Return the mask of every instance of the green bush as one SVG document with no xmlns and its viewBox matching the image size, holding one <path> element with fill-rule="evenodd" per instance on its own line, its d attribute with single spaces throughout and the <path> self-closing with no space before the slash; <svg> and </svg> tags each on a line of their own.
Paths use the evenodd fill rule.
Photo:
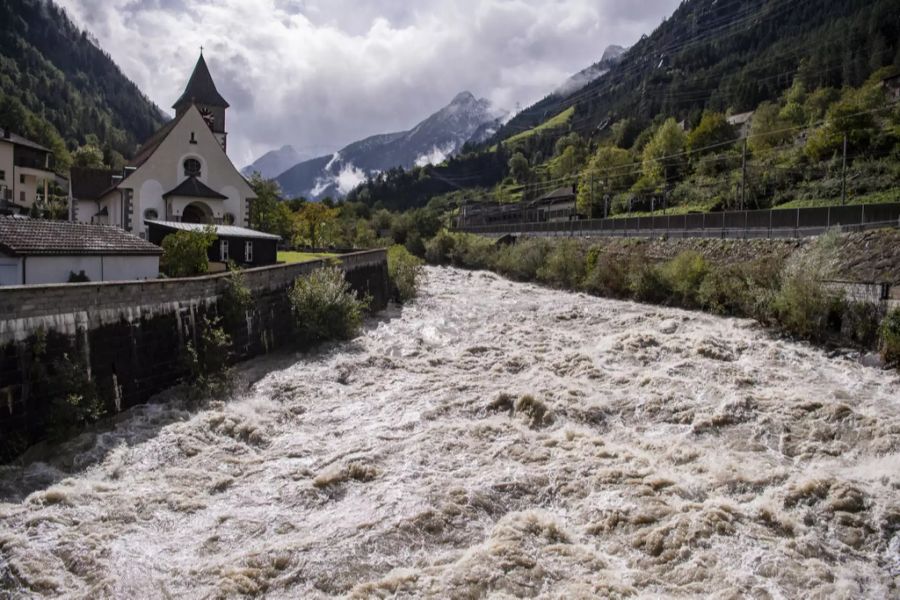
<svg viewBox="0 0 900 600">
<path fill-rule="evenodd" d="M 817 239 L 808 249 L 795 253 L 784 266 L 781 278 L 781 284 L 772 301 L 773 316 L 776 324 L 787 333 L 814 341 L 823 341 L 830 333 L 840 329 L 841 315 L 844 309 L 844 300 L 841 294 L 824 283 L 834 277 L 838 236 L 834 233 L 828 233 Z"/>
<path fill-rule="evenodd" d="M 583 245 L 576 240 L 568 239 L 558 240 L 553 246 L 546 258 L 543 266 L 537 270 L 537 279 L 543 283 L 556 287 L 566 289 L 576 289 L 580 287 L 585 273 L 585 251 Z"/>
<path fill-rule="evenodd" d="M 847 302 L 841 317 L 841 336 L 847 341 L 858 347 L 867 348 L 877 348 L 879 337 L 879 323 L 882 311 L 878 303 L 866 302 Z"/>
<path fill-rule="evenodd" d="M 229 335 L 224 331 L 218 318 L 209 318 L 204 316 L 199 323 L 198 342 L 189 341 L 185 349 L 184 362 L 189 372 L 191 392 L 194 397 L 205 397 L 221 395 L 227 391 L 230 385 L 230 364 L 232 341 Z"/>
<path fill-rule="evenodd" d="M 424 275 L 423 264 L 422 260 L 410 253 L 404 246 L 395 245 L 388 249 L 387 257 L 389 277 L 393 285 L 397 299 L 401 302 L 406 302 L 416 297 L 420 283 Z"/>
<path fill-rule="evenodd" d="M 631 292 L 629 285 L 629 260 L 609 253 L 598 252 L 593 256 L 590 252 L 586 264 L 587 271 L 583 283 L 583 288 L 590 293 L 606 297 L 625 298 L 629 296 Z"/>
<path fill-rule="evenodd" d="M 226 326 L 232 328 L 245 321 L 247 313 L 253 306 L 253 294 L 247 285 L 243 272 L 232 263 L 228 267 L 232 270 L 225 280 L 225 287 L 221 300 L 222 315 Z"/>
<path fill-rule="evenodd" d="M 879 345 L 879 350 L 884 361 L 890 365 L 900 365 L 900 309 L 895 309 L 886 316 L 881 325 L 879 333 L 880 340 Z"/>
<path fill-rule="evenodd" d="M 538 270 L 543 267 L 546 257 L 550 250 L 550 245 L 544 238 L 520 238 L 517 243 L 505 246 L 497 249 L 494 260 L 495 269 L 502 275 L 518 281 L 536 281 Z"/>
<path fill-rule="evenodd" d="M 663 276 L 661 267 L 655 264 L 640 252 L 636 252 L 630 256 L 629 265 L 628 285 L 632 295 L 638 301 L 661 304 L 666 302 L 674 293 Z"/>
<path fill-rule="evenodd" d="M 78 431 L 86 425 L 97 421 L 103 415 L 103 406 L 95 385 L 88 375 L 88 367 L 81 358 L 64 354 L 62 358 L 52 363 L 47 387 L 53 394 L 49 410 L 48 428 L 51 439 L 63 439 Z"/>
<path fill-rule="evenodd" d="M 456 239 L 453 234 L 445 230 L 441 230 L 431 239 L 425 243 L 425 258 L 429 263 L 439 265 L 445 265 L 450 262 L 450 258 L 456 246 Z"/>
<path fill-rule="evenodd" d="M 455 266 L 478 270 L 493 268 L 496 251 L 496 245 L 492 239 L 470 234 L 456 234 L 455 246 L 450 253 L 450 262 Z"/>
<path fill-rule="evenodd" d="M 205 274 L 208 270 L 208 250 L 217 237 L 213 227 L 209 227 L 202 233 L 187 231 L 179 231 L 165 237 L 162 242 L 163 254 L 161 261 L 161 269 L 168 277 L 187 277 Z"/>
<path fill-rule="evenodd" d="M 357 298 L 346 281 L 343 272 L 338 268 L 333 266 L 319 269 L 307 276 L 298 278 L 290 292 L 290 299 L 296 332 L 303 343 L 314 343 L 334 339 L 349 339 L 356 335 L 362 324 L 363 314 L 368 304 L 368 300 Z"/>
<path fill-rule="evenodd" d="M 710 270 L 707 261 L 698 252 L 686 251 L 681 253 L 672 260 L 663 265 L 659 270 L 659 275 L 672 294 L 671 300 L 675 303 L 688 308 L 697 306 L 699 302 L 699 292 L 702 284 Z"/>
<path fill-rule="evenodd" d="M 781 329 L 792 335 L 815 341 L 823 341 L 835 328 L 835 324 L 840 324 L 840 316 L 843 311 L 843 298 L 835 291 L 827 288 L 815 272 L 803 271 L 791 268 L 787 270 L 782 279 L 782 285 L 773 298 L 773 309 L 776 322 Z"/>
</svg>

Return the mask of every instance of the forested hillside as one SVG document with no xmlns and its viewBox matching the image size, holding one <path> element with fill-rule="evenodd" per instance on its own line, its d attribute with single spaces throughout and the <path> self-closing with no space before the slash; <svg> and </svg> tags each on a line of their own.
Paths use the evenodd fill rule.
<svg viewBox="0 0 900 600">
<path fill-rule="evenodd" d="M 859 197 L 897 185 L 896 117 L 880 83 L 900 61 L 900 0 L 687 0 L 658 29 L 635 44 L 608 73 L 570 95 L 553 94 L 517 115 L 490 140 L 444 166 L 403 172 L 388 172 L 359 188 L 349 198 L 398 210 L 419 206 L 441 193 L 471 200 L 514 201 L 536 197 L 556 186 L 581 181 L 584 215 L 593 214 L 599 198 L 615 203 L 615 210 L 630 209 L 653 196 L 665 196 L 664 203 L 679 204 L 686 210 L 715 210 L 738 205 L 765 207 L 794 201 L 811 202 L 835 195 L 835 155 L 847 133 L 851 166 L 862 171 L 849 179 Z M 756 110 L 750 132 L 727 122 L 729 116 Z M 747 155 L 737 139 L 750 135 Z M 749 166 L 740 171 L 745 155 Z"/>
<path fill-rule="evenodd" d="M 100 49 L 89 33 L 79 30 L 69 19 L 63 10 L 48 0 L 0 0 L 0 124 L 52 148 L 57 159 L 57 170 L 65 170 L 71 158 L 70 152 L 86 144 L 99 147 L 107 164 L 114 165 L 133 153 L 136 146 L 150 136 L 166 119 L 159 109 L 122 73 L 110 57 Z"/>
</svg>

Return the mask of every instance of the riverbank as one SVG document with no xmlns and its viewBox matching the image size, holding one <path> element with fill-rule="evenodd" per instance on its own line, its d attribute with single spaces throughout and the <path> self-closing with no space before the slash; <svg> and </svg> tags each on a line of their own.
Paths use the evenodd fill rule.
<svg viewBox="0 0 900 600">
<path fill-rule="evenodd" d="M 505 243 L 474 235 L 442 232 L 428 242 L 426 255 L 431 264 L 449 264 L 463 268 L 491 270 L 517 281 L 537 282 L 560 289 L 662 305 L 701 310 L 727 316 L 749 317 L 781 333 L 828 346 L 847 346 L 869 354 L 869 363 L 879 354 L 886 363 L 896 361 L 900 353 L 900 231 L 889 229 L 843 235 L 833 232 L 811 240 L 642 239 L 522 238 Z"/>
<path fill-rule="evenodd" d="M 94 463 L 96 446 L 61 449 L 51 468 L 64 468 L 64 475 L 21 500 L 0 500 L 0 590 L 31 597 L 98 596 L 157 598 L 256 595 L 276 598 L 537 596 L 542 597 L 890 597 L 896 594 L 899 537 L 900 377 L 776 337 L 748 320 L 570 293 L 507 280 L 491 273 L 432 267 L 419 299 L 370 322 L 359 338 L 299 357 L 260 357 L 247 366 L 264 377 L 230 398 L 193 412 L 165 403 L 138 407 L 98 441 L 106 449 Z M 7 477 L 37 477 L 50 466 L 38 463 Z"/>
</svg>

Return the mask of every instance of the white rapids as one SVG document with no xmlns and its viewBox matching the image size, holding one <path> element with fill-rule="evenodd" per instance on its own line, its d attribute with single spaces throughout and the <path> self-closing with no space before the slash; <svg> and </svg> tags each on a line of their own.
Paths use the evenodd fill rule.
<svg viewBox="0 0 900 600">
<path fill-rule="evenodd" d="M 701 597 L 728 598 L 886 598 L 900 595 L 900 384 L 899 376 L 802 344 L 777 339 L 749 321 L 588 297 L 510 282 L 489 273 L 430 268 L 421 299 L 370 322 L 359 339 L 308 355 L 266 357 L 240 367 L 246 383 L 235 398 L 192 410 L 177 400 L 134 408 L 103 429 L 59 447 L 23 469 L 7 468 L 0 474 L 0 597 L 141 598 L 211 598 L 250 596 L 274 598 L 490 598 Z"/>
</svg>

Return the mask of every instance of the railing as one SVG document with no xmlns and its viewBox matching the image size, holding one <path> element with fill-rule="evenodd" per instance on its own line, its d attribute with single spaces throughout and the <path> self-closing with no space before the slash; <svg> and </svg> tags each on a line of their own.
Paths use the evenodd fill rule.
<svg viewBox="0 0 900 600">
<path fill-rule="evenodd" d="M 900 226 L 900 203 L 863 205 L 709 213 L 617 218 L 576 220 L 565 222 L 530 222 L 509 224 L 460 226 L 459 231 L 480 234 L 505 234 L 549 237 L 558 236 L 659 237 L 683 238 L 696 237 L 748 238 L 780 238 L 818 235 L 837 226 L 843 231 L 857 231 Z"/>
</svg>

